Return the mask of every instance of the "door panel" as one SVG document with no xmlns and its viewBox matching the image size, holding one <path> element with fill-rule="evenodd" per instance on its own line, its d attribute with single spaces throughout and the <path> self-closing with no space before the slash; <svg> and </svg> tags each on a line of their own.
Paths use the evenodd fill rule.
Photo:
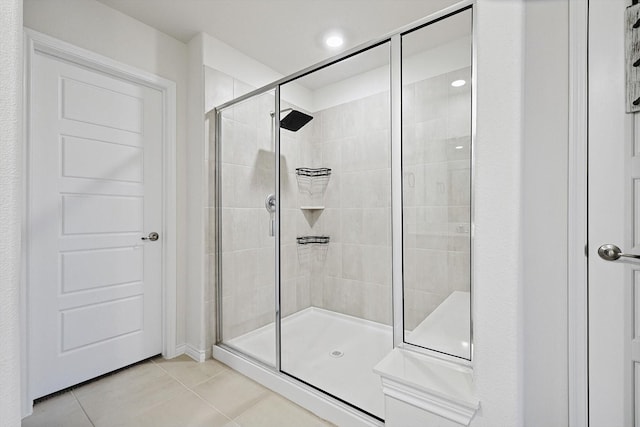
<svg viewBox="0 0 640 427">
<path fill-rule="evenodd" d="M 162 95 L 159 91 L 45 55 L 37 52 L 31 64 L 29 189 L 30 238 L 29 243 L 29 384 L 32 397 L 37 398 L 157 354 L 162 351 L 161 286 L 162 237 L 156 242 L 140 240 L 152 231 L 161 231 L 162 171 Z"/>
<path fill-rule="evenodd" d="M 87 234 L 121 232 L 131 232 L 142 231 L 142 224 L 143 200 L 142 196 L 130 197 L 76 194 L 62 195 L 62 227 L 63 235 L 74 234 Z"/>
<path fill-rule="evenodd" d="M 62 292 L 67 293 L 102 287 L 117 286 L 128 283 L 139 282 L 143 281 L 143 273 L 142 269 L 143 253 L 142 248 L 135 247 L 131 248 L 115 248 L 94 250 L 62 252 L 61 256 Z"/>
<path fill-rule="evenodd" d="M 94 85 L 86 81 L 79 81 L 63 77 L 59 80 L 61 84 L 61 114 L 62 118 L 138 133 L 142 133 L 142 123 L 143 101 L 137 96 L 118 92 L 118 88 L 112 86 L 106 87 L 99 85 Z"/>
<path fill-rule="evenodd" d="M 143 295 L 136 295 L 130 298 L 85 306 L 61 311 L 62 335 L 62 353 L 91 344 L 102 342 L 116 337 L 141 331 L 143 326 L 142 316 L 144 311 L 143 300 Z M 109 319 L 109 322 L 96 322 L 95 319 Z M 92 325 L 91 329 L 86 327 Z"/>
<path fill-rule="evenodd" d="M 102 141 L 98 141 L 67 136 L 62 138 L 62 176 L 73 178 L 84 178 L 135 182 L 139 183 L 143 181 L 143 152 L 142 148 Z"/>
</svg>

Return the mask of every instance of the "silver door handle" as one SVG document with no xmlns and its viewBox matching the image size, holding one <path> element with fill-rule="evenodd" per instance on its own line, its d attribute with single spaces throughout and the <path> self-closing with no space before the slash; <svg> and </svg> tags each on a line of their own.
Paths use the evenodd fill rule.
<svg viewBox="0 0 640 427">
<path fill-rule="evenodd" d="M 622 257 L 630 258 L 635 259 L 640 259 L 640 255 L 628 254 L 624 254 L 618 246 L 611 244 L 604 244 L 598 248 L 598 253 L 601 258 L 608 261 L 613 261 L 617 260 Z"/>
<path fill-rule="evenodd" d="M 153 232 L 149 233 L 148 237 L 141 237 L 141 240 L 145 240 L 156 241 L 159 239 L 159 234 L 156 232 Z"/>
</svg>

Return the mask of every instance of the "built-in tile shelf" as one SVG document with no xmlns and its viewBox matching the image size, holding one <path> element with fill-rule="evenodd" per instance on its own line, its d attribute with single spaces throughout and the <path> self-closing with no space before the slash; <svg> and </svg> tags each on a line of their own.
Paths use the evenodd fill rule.
<svg viewBox="0 0 640 427">
<path fill-rule="evenodd" d="M 318 210 L 323 210 L 326 208 L 323 206 L 300 206 L 300 209 L 303 210 L 309 210 L 313 211 Z"/>
</svg>

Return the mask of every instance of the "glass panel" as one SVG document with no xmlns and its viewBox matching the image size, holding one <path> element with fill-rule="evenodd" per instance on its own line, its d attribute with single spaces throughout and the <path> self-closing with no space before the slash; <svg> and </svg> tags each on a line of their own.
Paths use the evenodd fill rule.
<svg viewBox="0 0 640 427">
<path fill-rule="evenodd" d="M 281 284 L 282 332 L 281 339 L 282 371 L 378 417 L 383 418 L 383 396 L 379 378 L 372 369 L 392 348 L 391 282 L 390 111 L 389 89 L 390 75 L 390 45 L 386 43 L 281 86 L 283 115 L 299 114 L 285 110 L 291 108 L 311 116 L 312 120 L 295 132 L 281 126 L 282 278 Z"/>
<path fill-rule="evenodd" d="M 221 111 L 218 117 L 219 133 L 218 162 L 220 183 L 218 204 L 220 216 L 219 220 L 221 307 L 221 341 L 265 363 L 275 366 L 275 240 L 271 232 L 274 215 L 268 208 L 267 198 L 275 193 L 275 161 L 272 118 L 275 102 L 274 90 L 251 98 Z"/>
<path fill-rule="evenodd" d="M 471 29 L 471 9 L 467 10 L 402 36 L 402 113 L 404 268 L 404 322 L 406 342 L 470 360 L 471 222 L 471 75 L 472 44 Z"/>
</svg>

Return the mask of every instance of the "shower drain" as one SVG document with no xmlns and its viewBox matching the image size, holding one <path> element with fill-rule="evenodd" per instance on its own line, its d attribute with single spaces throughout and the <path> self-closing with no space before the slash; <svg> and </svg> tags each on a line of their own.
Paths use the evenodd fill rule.
<svg viewBox="0 0 640 427">
<path fill-rule="evenodd" d="M 330 355 L 335 358 L 339 358 L 343 356 L 345 354 L 342 351 L 338 350 L 334 350 L 332 351 L 331 351 Z"/>
</svg>

